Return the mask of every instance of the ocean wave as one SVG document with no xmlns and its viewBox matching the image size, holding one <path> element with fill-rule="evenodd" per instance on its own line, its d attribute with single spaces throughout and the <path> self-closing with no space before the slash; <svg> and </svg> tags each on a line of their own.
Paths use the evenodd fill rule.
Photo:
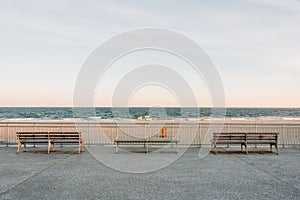
<svg viewBox="0 0 300 200">
<path fill-rule="evenodd" d="M 223 120 L 222 116 L 212 116 L 212 108 L 164 108 L 166 112 L 151 113 L 151 108 L 94 108 L 95 113 L 87 112 L 91 109 L 83 109 L 82 116 L 78 116 L 74 117 L 72 108 L 0 108 L 0 121 L 3 122 L 72 122 L 76 121 L 89 122 L 125 121 L 135 120 L 140 121 L 178 120 L 188 121 L 209 120 Z M 300 120 L 300 108 L 226 108 L 226 120 L 232 120 L 236 121 L 251 120 Z"/>
</svg>

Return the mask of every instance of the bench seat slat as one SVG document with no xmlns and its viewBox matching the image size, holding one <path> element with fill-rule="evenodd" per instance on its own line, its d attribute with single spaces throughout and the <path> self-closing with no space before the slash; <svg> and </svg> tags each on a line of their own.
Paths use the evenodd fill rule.
<svg viewBox="0 0 300 200">
<path fill-rule="evenodd" d="M 234 144 L 241 143 L 246 143 L 246 141 L 244 140 L 225 140 L 223 141 L 219 141 L 216 143 L 221 144 L 232 144 L 230 143 Z"/>
<path fill-rule="evenodd" d="M 26 141 L 21 141 L 22 144 L 28 143 L 29 144 L 42 143 L 46 144 L 49 142 L 44 140 L 43 141 L 33 140 L 35 141 L 28 140 Z"/>
<path fill-rule="evenodd" d="M 174 143 L 179 142 L 178 140 L 115 140 L 115 143 Z"/>
<path fill-rule="evenodd" d="M 148 145 L 158 145 L 167 144 L 171 144 L 173 148 L 173 144 L 176 144 L 176 148 L 179 141 L 180 140 L 169 138 L 141 138 L 139 139 L 118 139 L 114 140 L 114 142 L 116 145 L 116 154 L 118 151 L 118 145 L 144 145 L 145 148 L 147 144 L 147 148 L 146 152 L 148 153 Z"/>
</svg>

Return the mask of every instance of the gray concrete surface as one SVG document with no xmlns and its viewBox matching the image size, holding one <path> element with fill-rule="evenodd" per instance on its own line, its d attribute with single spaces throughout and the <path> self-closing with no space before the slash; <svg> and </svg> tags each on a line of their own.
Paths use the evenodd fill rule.
<svg viewBox="0 0 300 200">
<path fill-rule="evenodd" d="M 16 147 L 0 147 L 0 199 L 300 199 L 300 149 L 280 149 L 280 155 L 264 152 L 257 152 L 246 155 L 236 152 L 226 152 L 230 149 L 225 148 L 226 153 L 220 153 L 216 156 L 211 154 L 200 160 L 198 156 L 199 148 L 190 148 L 181 158 L 171 165 L 158 171 L 144 174 L 130 174 L 114 170 L 103 165 L 87 151 L 80 155 L 76 154 L 76 148 L 64 147 L 56 152 L 49 155 L 44 151 L 32 151 L 15 155 Z"/>
</svg>

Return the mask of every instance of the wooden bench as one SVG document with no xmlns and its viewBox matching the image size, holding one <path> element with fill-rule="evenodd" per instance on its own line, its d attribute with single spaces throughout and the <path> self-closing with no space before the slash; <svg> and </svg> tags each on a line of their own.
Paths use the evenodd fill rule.
<svg viewBox="0 0 300 200">
<path fill-rule="evenodd" d="M 245 146 L 246 152 L 247 153 L 246 135 L 245 133 L 225 133 L 221 132 L 223 133 L 213 133 L 213 137 L 212 142 L 213 149 L 215 153 L 216 154 L 217 154 L 217 150 L 216 146 L 219 144 L 224 145 L 232 145 L 230 144 L 237 145 L 241 145 L 241 151 L 243 151 L 243 146 Z"/>
<path fill-rule="evenodd" d="M 18 147 L 17 154 L 20 153 L 21 146 L 23 145 L 24 147 L 24 152 L 26 152 L 26 144 L 34 144 L 32 145 L 41 144 L 47 144 L 48 146 L 48 154 L 49 154 L 51 150 L 51 146 L 53 147 L 52 150 L 53 152 L 56 144 L 78 144 L 78 152 L 79 154 L 83 151 L 84 143 L 80 132 L 17 132 Z"/>
<path fill-rule="evenodd" d="M 273 133 L 253 132 L 236 133 L 232 132 L 233 133 L 214 133 L 213 135 L 212 144 L 214 152 L 217 154 L 217 152 L 216 148 L 217 144 L 226 144 L 228 145 L 233 144 L 237 144 L 241 145 L 241 151 L 243 151 L 243 146 L 245 146 L 246 152 L 247 155 L 248 153 L 248 145 L 270 145 L 271 153 L 272 151 L 272 146 L 275 146 L 277 155 L 279 154 L 278 149 L 278 133 L 273 132 Z"/>
<path fill-rule="evenodd" d="M 116 146 L 116 151 L 114 152 L 118 153 L 119 144 L 120 145 L 143 145 L 146 149 L 146 153 L 150 152 L 149 151 L 149 145 L 154 145 L 159 144 L 157 145 L 167 144 L 171 144 L 173 148 L 173 144 L 176 144 L 176 149 L 179 141 L 180 140 L 165 138 L 146 138 L 144 139 L 116 139 L 114 142 Z"/>
</svg>

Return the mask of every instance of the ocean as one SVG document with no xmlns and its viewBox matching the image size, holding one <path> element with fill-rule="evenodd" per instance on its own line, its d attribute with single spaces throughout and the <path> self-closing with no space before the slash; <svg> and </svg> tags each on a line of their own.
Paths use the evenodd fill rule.
<svg viewBox="0 0 300 200">
<path fill-rule="evenodd" d="M 166 120 L 177 120 L 182 119 L 187 120 L 212 119 L 212 108 L 180 108 L 176 107 L 162 108 L 136 107 L 127 108 L 123 107 L 111 108 L 106 107 L 86 108 L 82 108 L 80 112 L 74 115 L 72 107 L 2 107 L 0 110 L 0 121 L 48 121 L 71 120 L 75 118 L 79 118 L 83 120 L 87 120 L 95 118 L 99 120 L 129 120 L 148 120 L 152 119 L 159 120 L 161 119 Z M 226 108 L 226 119 L 231 120 L 300 120 L 300 108 Z M 219 116 L 213 116 L 217 118 Z"/>
</svg>

